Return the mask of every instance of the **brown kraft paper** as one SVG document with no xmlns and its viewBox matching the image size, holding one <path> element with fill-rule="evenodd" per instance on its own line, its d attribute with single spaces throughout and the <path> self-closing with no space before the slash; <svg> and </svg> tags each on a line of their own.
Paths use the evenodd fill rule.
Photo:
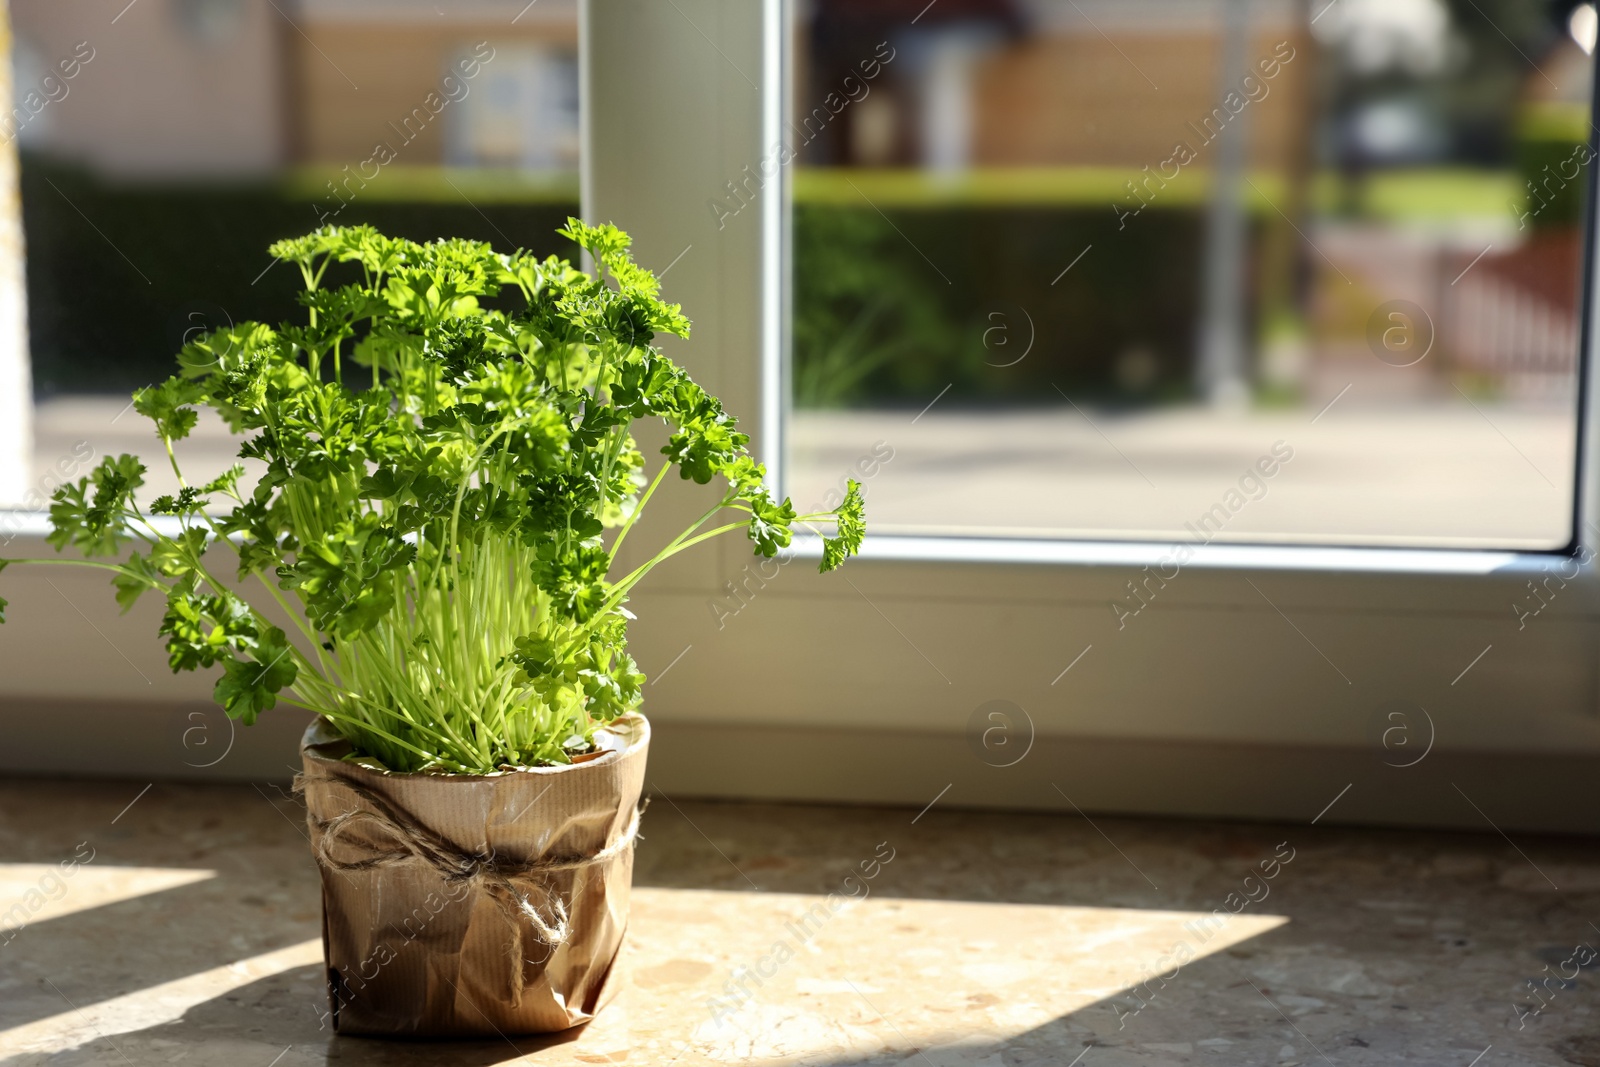
<svg viewBox="0 0 1600 1067">
<path fill-rule="evenodd" d="M 486 776 L 383 772 L 340 759 L 351 748 L 320 718 L 302 739 L 303 786 L 322 883 L 324 944 L 332 1023 L 338 1033 L 430 1037 L 554 1032 L 587 1022 L 617 990 L 614 969 L 626 929 L 635 837 L 649 738 L 648 722 L 636 713 L 620 718 L 595 735 L 600 755 L 570 766 L 529 768 Z"/>
</svg>

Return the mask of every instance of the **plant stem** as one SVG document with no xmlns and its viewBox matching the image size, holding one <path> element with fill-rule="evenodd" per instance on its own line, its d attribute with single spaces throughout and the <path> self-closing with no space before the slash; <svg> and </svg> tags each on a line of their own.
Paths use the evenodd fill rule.
<svg viewBox="0 0 1600 1067">
<path fill-rule="evenodd" d="M 672 463 L 663 463 L 661 467 L 635 505 L 619 531 L 611 549 L 610 560 L 615 561 L 625 539 L 667 473 L 672 467 Z"/>
</svg>

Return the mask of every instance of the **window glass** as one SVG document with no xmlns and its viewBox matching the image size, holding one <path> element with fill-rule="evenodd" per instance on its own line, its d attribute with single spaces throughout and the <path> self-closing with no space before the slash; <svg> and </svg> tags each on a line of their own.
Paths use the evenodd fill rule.
<svg viewBox="0 0 1600 1067">
<path fill-rule="evenodd" d="M 786 485 L 800 503 L 827 502 L 851 475 L 865 482 L 878 532 L 1004 536 L 1544 548 L 1567 544 L 1573 527 L 1583 202 L 1591 171 L 1590 81 L 1597 20 L 1592 4 L 1511 0 L 814 0 L 798 13 L 793 107 L 785 130 L 793 171 L 793 321 Z"/>
<path fill-rule="evenodd" d="M 147 459 L 149 496 L 172 491 L 171 474 L 146 421 L 128 408 L 128 391 L 170 375 L 178 347 L 202 332 L 242 321 L 300 321 L 298 276 L 266 255 L 270 242 L 327 224 L 370 223 L 389 233 L 421 240 L 457 235 L 551 254 L 573 251 L 553 232 L 578 203 L 577 0 L 482 0 L 445 4 L 405 0 L 138 0 L 123 7 L 79 0 L 12 0 L 14 104 L 0 131 L 20 152 L 33 407 L 32 474 L 19 503 L 38 509 L 61 479 L 80 477 L 103 456 L 132 451 Z M 223 469 L 233 461 L 234 442 L 205 413 L 194 438 L 180 444 L 192 474 Z"/>
</svg>

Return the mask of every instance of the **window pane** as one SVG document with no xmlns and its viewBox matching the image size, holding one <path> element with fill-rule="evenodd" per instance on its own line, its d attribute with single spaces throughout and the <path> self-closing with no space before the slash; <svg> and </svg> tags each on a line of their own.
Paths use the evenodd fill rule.
<svg viewBox="0 0 1600 1067">
<path fill-rule="evenodd" d="M 302 321 L 298 276 L 266 255 L 270 242 L 329 224 L 371 223 L 388 233 L 423 240 L 456 235 L 553 254 L 573 251 L 553 230 L 578 209 L 577 0 L 486 0 L 442 5 L 416 0 L 147 0 L 120 7 L 76 0 L 12 0 L 15 106 L 5 127 L 21 154 L 34 409 L 33 476 L 22 503 L 39 508 L 62 478 L 80 477 L 104 455 L 135 451 L 148 462 L 148 496 L 174 490 L 165 457 L 146 420 L 127 408 L 129 390 L 167 378 L 180 345 L 207 330 L 244 321 Z M 203 420 L 194 438 L 180 444 L 192 474 L 227 468 L 236 446 L 219 424 Z"/>
<path fill-rule="evenodd" d="M 1573 525 L 1582 208 L 1591 170 L 1590 82 L 1596 18 L 1593 6 L 1516 0 L 944 0 L 940 3 L 815 0 L 796 25 L 797 72 L 788 143 L 798 157 L 793 180 L 793 335 L 787 487 L 801 505 L 827 501 L 849 475 L 866 481 L 875 530 L 978 535 L 1547 548 L 1568 543 Z"/>
</svg>

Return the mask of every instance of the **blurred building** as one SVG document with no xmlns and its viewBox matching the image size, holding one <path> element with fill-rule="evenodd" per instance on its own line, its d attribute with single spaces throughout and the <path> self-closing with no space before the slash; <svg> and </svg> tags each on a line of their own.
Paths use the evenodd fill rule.
<svg viewBox="0 0 1600 1067">
<path fill-rule="evenodd" d="M 1313 65 L 1304 4 L 1296 0 L 1250 0 L 1246 69 L 1261 87 L 1241 85 L 1245 71 L 1223 78 L 1222 28 L 1228 0 L 942 0 L 929 8 L 924 0 L 819 0 L 810 12 L 808 78 L 795 97 L 796 115 L 805 115 L 873 55 L 867 44 L 887 40 L 895 56 L 866 98 L 842 111 L 833 129 L 804 157 L 810 165 L 923 166 L 942 171 L 965 166 L 1152 166 L 1169 157 L 1180 139 L 1199 149 L 1204 123 L 1231 89 L 1252 96 L 1248 157 L 1252 166 L 1284 166 L 1307 146 L 1305 123 Z M 1274 77 L 1264 80 L 1255 65 L 1273 60 Z"/>
<path fill-rule="evenodd" d="M 577 0 L 468 0 L 449 3 L 391 0 L 136 0 L 110 21 L 96 0 L 12 0 L 18 98 L 84 43 L 94 54 L 60 96 L 27 120 L 18 133 L 21 144 L 89 165 L 107 174 L 148 178 L 250 176 L 304 163 L 341 165 L 371 158 L 376 144 L 387 141 L 406 165 L 483 165 L 575 170 L 577 161 Z M 471 78 L 462 78 L 457 64 L 476 55 L 492 55 Z M 83 26 L 102 26 L 85 40 Z"/>
</svg>

